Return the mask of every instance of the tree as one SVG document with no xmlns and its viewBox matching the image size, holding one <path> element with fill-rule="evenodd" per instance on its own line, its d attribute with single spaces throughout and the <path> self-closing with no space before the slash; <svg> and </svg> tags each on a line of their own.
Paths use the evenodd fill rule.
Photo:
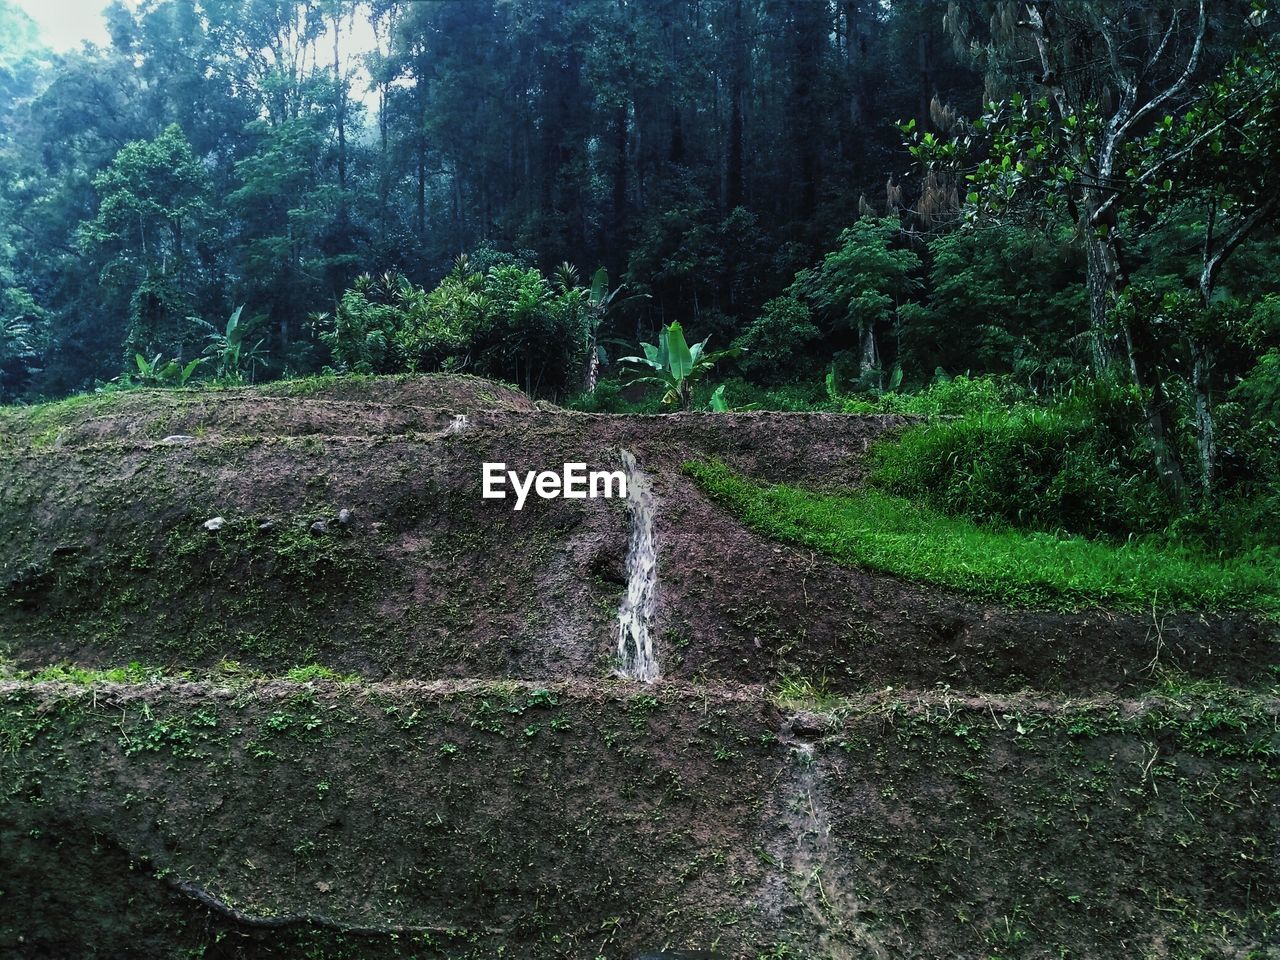
<svg viewBox="0 0 1280 960">
<path fill-rule="evenodd" d="M 1066 208 L 1078 227 L 1087 255 L 1093 363 L 1100 374 L 1112 364 L 1113 353 L 1107 332 L 1109 307 L 1126 280 L 1117 233 L 1128 186 L 1118 167 L 1126 145 L 1152 120 L 1186 102 L 1203 66 L 1210 19 L 1204 0 L 1190 10 L 1179 0 L 1152 6 L 1132 0 L 1106 5 L 1077 0 L 997 4 L 990 35 L 982 43 L 976 35 L 974 20 L 953 3 L 948 11 L 948 24 L 959 44 L 981 44 L 990 74 L 1010 78 L 1018 90 L 1005 109 L 996 108 L 979 129 L 991 133 L 991 156 L 980 164 L 973 178 L 980 191 L 972 199 L 1003 208 L 1020 199 L 1033 207 L 1047 199 Z"/>
<path fill-rule="evenodd" d="M 825 256 L 821 264 L 798 273 L 789 290 L 790 294 L 808 303 L 815 315 L 827 321 L 826 331 L 838 344 L 841 334 L 853 334 L 856 339 L 860 378 L 870 378 L 883 367 L 880 334 L 899 318 L 899 309 L 920 283 L 912 275 L 922 267 L 920 258 L 911 250 L 892 245 L 900 228 L 897 220 L 863 218 L 840 234 L 836 248 Z"/>
<path fill-rule="evenodd" d="M 965 163 L 966 147 L 981 141 L 989 151 L 969 176 L 975 186 L 967 200 L 978 213 L 1024 217 L 1044 209 L 1063 211 L 1075 222 L 1086 254 L 1092 362 L 1097 375 L 1108 375 L 1115 362 L 1111 320 L 1117 320 L 1127 373 L 1143 395 L 1156 469 L 1166 487 L 1177 497 L 1185 487 L 1184 470 L 1169 436 L 1169 406 L 1160 372 L 1162 362 L 1156 336 L 1140 311 L 1112 311 L 1133 270 L 1126 251 L 1152 224 L 1140 211 L 1149 185 L 1169 164 L 1169 154 L 1127 149 L 1164 116 L 1184 111 L 1202 95 L 1205 77 L 1246 27 L 1249 10 L 1242 2 L 1210 7 L 1176 0 L 1156 6 L 1126 0 L 1114 6 L 1073 0 L 1060 3 L 997 4 L 989 37 L 979 42 L 974 19 L 957 3 L 948 8 L 948 25 L 959 43 L 978 45 L 984 52 L 990 76 L 1014 83 L 1018 90 L 1005 105 L 992 104 L 986 116 L 957 141 L 943 143 L 915 135 L 912 151 L 932 166 L 955 168 Z M 1211 26 L 1227 43 L 1210 44 Z M 1030 60 L 1036 65 L 1033 72 L 1019 65 Z"/>
<path fill-rule="evenodd" d="M 212 221 L 209 179 L 178 125 L 171 125 L 153 141 L 136 141 L 125 146 L 93 183 L 100 198 L 97 216 L 80 227 L 81 241 L 87 248 L 107 251 L 115 255 L 107 268 L 182 273 L 195 257 L 199 231 Z"/>
<path fill-rule="evenodd" d="M 1247 239 L 1273 224 L 1280 213 L 1280 183 L 1275 172 L 1275 158 L 1280 155 L 1280 132 L 1274 120 L 1280 112 L 1280 52 L 1271 38 L 1261 37 L 1231 63 L 1180 118 L 1168 115 L 1130 152 L 1139 184 L 1147 188 L 1156 220 L 1166 220 L 1190 209 L 1199 212 L 1201 242 L 1197 289 L 1200 309 L 1192 321 L 1181 325 L 1191 362 L 1190 385 L 1194 401 L 1201 483 L 1205 495 L 1213 492 L 1217 457 L 1213 408 L 1214 365 L 1222 342 L 1231 336 L 1236 311 L 1217 301 L 1217 282 L 1225 263 Z M 1157 159 L 1143 164 L 1138 153 Z"/>
<path fill-rule="evenodd" d="M 216 219 L 211 206 L 209 177 L 178 126 L 171 125 L 152 141 L 136 141 L 125 146 L 93 182 L 100 199 L 96 217 L 80 224 L 80 245 L 99 263 L 102 285 L 116 297 L 128 297 L 130 322 L 124 355 L 128 364 L 136 351 L 172 353 L 181 358 L 191 336 L 185 322 L 206 256 L 206 236 Z"/>
</svg>

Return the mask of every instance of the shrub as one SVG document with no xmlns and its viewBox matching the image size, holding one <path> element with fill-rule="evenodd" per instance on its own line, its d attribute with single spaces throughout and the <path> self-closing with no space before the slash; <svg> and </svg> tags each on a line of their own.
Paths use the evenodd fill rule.
<svg viewBox="0 0 1280 960">
<path fill-rule="evenodd" d="M 792 296 L 782 296 L 765 303 L 761 316 L 755 320 L 734 344 L 745 352 L 741 362 L 743 369 L 770 380 L 794 377 L 796 366 L 807 346 L 821 334 L 813 323 L 810 310 L 804 303 Z"/>
<path fill-rule="evenodd" d="M 494 266 L 485 276 L 477 272 L 466 257 L 460 257 L 450 273 L 430 293 L 394 273 L 375 279 L 364 275 L 342 296 L 333 315 L 321 314 L 314 319 L 338 369 L 358 373 L 395 373 L 464 368 L 477 374 L 520 384 L 528 393 L 560 395 L 575 381 L 585 356 L 587 319 L 581 296 L 574 290 L 555 291 L 539 271 L 510 264 Z"/>
<path fill-rule="evenodd" d="M 1046 408 L 1024 403 L 1008 408 L 985 406 L 956 419 L 933 422 L 908 430 L 898 443 L 882 445 L 874 455 L 872 481 L 883 490 L 926 503 L 946 512 L 1038 529 L 1061 530 L 1088 535 L 1121 535 L 1162 529 L 1174 518 L 1174 507 L 1152 476 L 1146 435 L 1140 428 L 1142 409 L 1135 391 L 1108 384 L 1088 384 Z M 960 402 L 971 386 L 952 387 L 951 401 Z"/>
<path fill-rule="evenodd" d="M 841 409 L 847 413 L 899 413 L 926 416 L 955 416 L 1006 409 L 1019 395 L 1016 389 L 1004 379 L 990 376 L 973 378 L 961 375 L 951 379 L 941 375 L 936 381 L 918 393 L 884 393 L 874 398 L 848 397 L 841 400 Z"/>
</svg>

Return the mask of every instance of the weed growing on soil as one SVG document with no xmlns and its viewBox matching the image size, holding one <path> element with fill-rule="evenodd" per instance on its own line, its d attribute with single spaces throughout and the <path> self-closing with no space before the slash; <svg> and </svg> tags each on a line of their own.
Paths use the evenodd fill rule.
<svg viewBox="0 0 1280 960">
<path fill-rule="evenodd" d="M 719 462 L 688 462 L 683 468 L 714 500 L 727 507 L 755 530 L 773 538 L 821 551 L 842 564 L 883 571 L 914 580 L 948 587 L 979 598 L 1008 605 L 1078 609 L 1095 606 L 1148 611 L 1154 606 L 1216 610 L 1245 609 L 1280 618 L 1280 570 L 1274 560 L 1262 558 L 1218 562 L 1189 551 L 1135 541 L 1122 545 L 979 525 L 965 519 L 952 518 L 893 496 L 867 491 L 846 495 L 821 494 L 782 485 L 762 487 L 736 475 Z"/>
<path fill-rule="evenodd" d="M 794 710 L 807 710 L 819 712 L 834 712 L 843 705 L 844 700 L 830 691 L 825 675 L 815 680 L 796 675 L 790 675 L 781 680 L 771 698 L 779 708 Z"/>
</svg>

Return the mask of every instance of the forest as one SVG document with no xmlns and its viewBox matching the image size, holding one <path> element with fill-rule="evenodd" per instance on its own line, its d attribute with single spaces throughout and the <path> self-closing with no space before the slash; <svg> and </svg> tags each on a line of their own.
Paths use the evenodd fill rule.
<svg viewBox="0 0 1280 960">
<path fill-rule="evenodd" d="M 619 360 L 673 323 L 719 352 L 720 406 L 907 409 L 907 394 L 945 380 L 987 378 L 1015 414 L 1000 427 L 1046 456 L 1066 442 L 1078 461 L 1053 467 L 1068 502 L 1100 493 L 1087 471 L 1125 473 L 1123 499 L 1097 527 L 1148 532 L 1221 503 L 1253 504 L 1236 532 L 1252 541 L 1275 499 L 1280 303 L 1275 278 L 1277 48 L 1266 2 L 1043 3 L 837 0 L 460 0 L 416 3 L 387 0 L 154 0 L 106 7 L 111 45 L 51 54 L 14 0 L 0 4 L 0 398 L 16 403 L 143 383 L 254 382 L 313 374 L 463 371 L 514 382 L 532 394 L 593 411 L 644 406 Z M 1005 500 L 1056 498 L 1050 491 L 1003 490 Z"/>
</svg>

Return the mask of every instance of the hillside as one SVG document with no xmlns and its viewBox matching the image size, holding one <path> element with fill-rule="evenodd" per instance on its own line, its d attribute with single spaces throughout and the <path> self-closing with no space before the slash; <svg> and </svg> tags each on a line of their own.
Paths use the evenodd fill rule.
<svg viewBox="0 0 1280 960">
<path fill-rule="evenodd" d="M 770 539 L 710 498 L 681 465 L 710 459 L 751 480 L 828 491 L 857 490 L 871 443 L 891 441 L 908 417 L 759 413 L 616 416 L 567 412 L 474 377 L 310 380 L 261 388 L 126 391 L 0 412 L 0 885 L 0 953 L 18 957 L 121 956 L 106 944 L 135 943 L 141 955 L 224 957 L 1269 957 L 1279 936 L 1276 622 L 1243 612 L 1016 609 L 836 561 L 815 550 Z M 624 500 L 530 500 L 523 510 L 481 496 L 482 463 L 544 471 L 572 461 L 615 470 L 626 449 L 651 483 L 658 580 L 649 628 L 662 676 L 652 685 L 618 677 L 618 609 L 627 590 L 632 517 Z"/>
</svg>

